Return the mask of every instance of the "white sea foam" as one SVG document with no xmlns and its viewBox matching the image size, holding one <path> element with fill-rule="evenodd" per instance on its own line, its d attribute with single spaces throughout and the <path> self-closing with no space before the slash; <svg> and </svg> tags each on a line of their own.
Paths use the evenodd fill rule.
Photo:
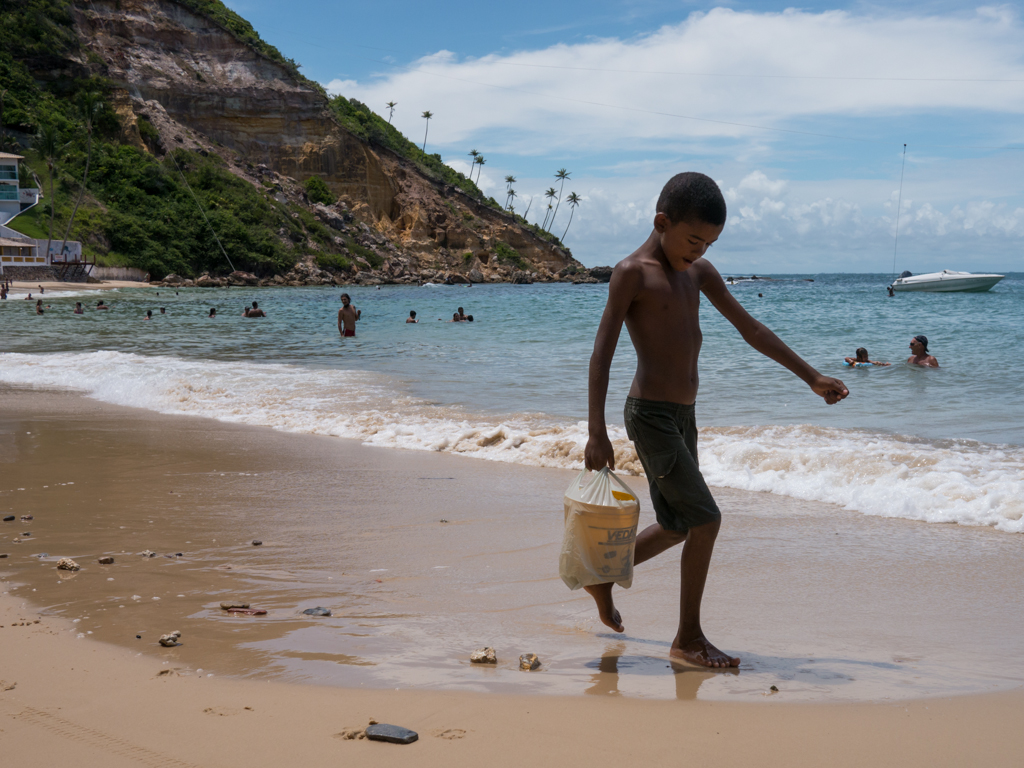
<svg viewBox="0 0 1024 768">
<path fill-rule="evenodd" d="M 435 405 L 407 394 L 393 379 L 373 373 L 272 364 L 186 360 L 105 351 L 35 355 L 0 353 L 0 381 L 10 384 L 73 389 L 110 403 L 299 432 L 352 438 L 378 446 L 456 453 L 491 460 L 552 467 L 581 468 L 587 434 L 586 423 L 561 420 L 541 414 L 511 414 L 503 418 L 470 413 L 458 407 Z M 800 426 L 710 427 L 701 431 L 701 467 L 710 484 L 828 502 L 866 514 L 993 527 L 1006 532 L 1024 532 L 1024 449 L 965 441 L 936 441 L 859 431 Z M 622 427 L 610 429 L 619 468 L 638 474 L 642 469 Z"/>
</svg>

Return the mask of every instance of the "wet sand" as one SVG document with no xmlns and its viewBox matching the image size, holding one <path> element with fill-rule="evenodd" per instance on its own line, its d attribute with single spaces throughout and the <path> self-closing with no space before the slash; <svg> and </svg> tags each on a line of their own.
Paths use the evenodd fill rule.
<svg viewBox="0 0 1024 768">
<path fill-rule="evenodd" d="M 576 765 L 618 754 L 665 763 L 686 758 L 723 765 L 908 765 L 1015 764 L 1024 741 L 1016 724 L 1024 711 L 1020 537 L 992 531 L 879 519 L 769 495 L 718 491 L 726 517 L 708 588 L 704 624 L 711 638 L 744 659 L 738 674 L 711 673 L 674 667 L 664 658 L 675 620 L 678 558 L 667 554 L 638 570 L 633 589 L 617 593 L 628 631 L 621 637 L 599 625 L 589 596 L 567 590 L 556 575 L 562 492 L 574 474 L 435 454 L 372 448 L 344 440 L 291 434 L 106 405 L 69 393 L 0 388 L 0 510 L 33 520 L 1 523 L 0 692 L 4 753 L 32 764 L 73 757 L 79 765 L 249 765 L 352 757 L 382 764 L 520 764 L 524 759 Z M 423 740 L 410 748 L 343 740 L 335 735 L 372 717 L 415 728 Z M 226 616 L 218 602 L 236 597 L 268 610 L 266 617 Z M 469 665 L 468 654 L 484 644 L 498 648 L 498 668 Z M 518 672 L 516 658 L 535 651 L 545 664 L 535 673 Z M 155 640 L 171 630 L 182 630 L 182 646 L 162 649 Z M 83 568 L 73 575 L 54 569 L 60 556 L 73 557 Z M 331 618 L 304 617 L 303 608 L 331 607 Z M 642 497 L 645 525 L 651 516 L 641 480 L 628 479 Z"/>
<path fill-rule="evenodd" d="M 678 554 L 666 554 L 638 569 L 632 590 L 615 593 L 628 631 L 619 636 L 601 625 L 588 595 L 567 590 L 557 575 L 562 493 L 574 474 L 432 453 L 374 448 L 341 439 L 292 434 L 111 406 L 68 393 L 2 388 L 0 392 L 0 507 L 5 515 L 33 514 L 32 522 L 0 523 L 0 572 L 14 594 L 55 616 L 73 620 L 82 635 L 232 676 L 371 688 L 420 686 L 471 691 L 758 701 L 775 685 L 788 702 L 878 701 L 1015 689 L 1024 685 L 1024 599 L 1018 587 L 1024 556 L 1020 536 L 988 530 L 875 518 L 778 496 L 717 490 L 726 517 L 708 584 L 703 626 L 712 640 L 744 660 L 736 675 L 677 669 L 665 659 L 677 616 Z M 241 599 L 268 611 L 265 617 L 226 616 L 218 604 L 228 599 Z M 468 653 L 486 644 L 498 649 L 498 668 L 469 665 Z M 537 673 L 520 674 L 515 661 L 525 652 L 539 653 L 544 665 Z M 168 652 L 154 645 L 159 634 L 184 631 L 185 644 Z M 642 526 L 652 518 L 642 479 L 628 478 L 642 498 Z M 83 565 L 75 575 L 53 570 L 64 555 Z M 330 607 L 331 618 L 305 617 L 304 608 Z M 115 565 L 98 565 L 101 555 L 114 556 Z"/>
</svg>

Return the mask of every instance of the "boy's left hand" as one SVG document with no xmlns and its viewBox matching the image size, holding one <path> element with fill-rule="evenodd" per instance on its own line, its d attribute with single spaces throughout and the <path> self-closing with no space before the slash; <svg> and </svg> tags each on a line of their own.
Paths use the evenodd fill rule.
<svg viewBox="0 0 1024 768">
<path fill-rule="evenodd" d="M 827 404 L 834 404 L 847 397 L 849 393 L 848 388 L 844 385 L 842 381 L 834 378 L 819 375 L 811 385 L 811 389 L 817 394 L 823 398 Z"/>
</svg>

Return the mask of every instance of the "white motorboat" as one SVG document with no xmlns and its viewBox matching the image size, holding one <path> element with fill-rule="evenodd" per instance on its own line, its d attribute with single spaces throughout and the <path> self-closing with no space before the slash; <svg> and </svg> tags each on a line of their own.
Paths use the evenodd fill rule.
<svg viewBox="0 0 1024 768">
<path fill-rule="evenodd" d="M 905 272 L 891 284 L 892 290 L 900 292 L 982 292 L 990 289 L 1005 277 L 1004 275 L 994 274 L 980 274 L 947 270 L 941 272 L 913 275 L 909 272 Z"/>
</svg>

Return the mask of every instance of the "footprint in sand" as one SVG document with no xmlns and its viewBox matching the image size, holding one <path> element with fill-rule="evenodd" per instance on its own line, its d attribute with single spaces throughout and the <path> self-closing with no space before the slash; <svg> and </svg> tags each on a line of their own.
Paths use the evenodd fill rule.
<svg viewBox="0 0 1024 768">
<path fill-rule="evenodd" d="M 453 740 L 465 738 L 466 731 L 462 729 L 454 728 L 452 729 L 436 730 L 432 733 L 436 737 L 448 740 Z"/>
<path fill-rule="evenodd" d="M 208 707 L 203 710 L 204 713 L 209 715 L 224 716 L 231 716 L 241 714 L 242 710 L 226 707 L 215 707 L 217 708 Z"/>
</svg>

